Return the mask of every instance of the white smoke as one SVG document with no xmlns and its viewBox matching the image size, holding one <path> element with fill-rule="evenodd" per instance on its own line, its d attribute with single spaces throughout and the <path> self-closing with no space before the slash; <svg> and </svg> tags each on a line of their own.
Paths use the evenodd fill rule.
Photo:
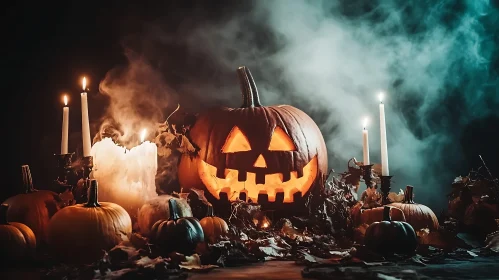
<svg viewBox="0 0 499 280">
<path fill-rule="evenodd" d="M 398 190 L 408 184 L 415 185 L 416 200 L 435 206 L 445 198 L 450 178 L 457 175 L 449 172 L 454 162 L 461 160 L 456 142 L 459 132 L 452 127 L 462 125 L 474 118 L 493 113 L 491 103 L 499 103 L 499 95 L 486 102 L 483 96 L 495 89 L 483 85 L 491 82 L 488 66 L 495 45 L 486 35 L 492 25 L 489 20 L 496 18 L 497 10 L 484 0 L 469 0 L 458 6 L 451 0 L 429 1 L 339 1 L 290 1 L 277 0 L 273 1 L 253 1 L 254 5 L 244 4 L 242 8 L 215 20 L 205 21 L 198 13 L 182 19 L 185 26 L 194 26 L 171 35 L 171 26 L 157 21 L 140 36 L 141 44 L 134 50 L 158 64 L 149 77 L 135 77 L 125 74 L 128 80 L 139 79 L 146 88 L 129 87 L 128 83 L 118 84 L 108 77 L 101 87 L 103 91 L 114 92 L 109 96 L 118 103 L 109 109 L 120 124 L 128 123 L 136 107 L 128 107 L 134 97 L 145 98 L 161 110 L 163 97 L 171 90 L 164 88 L 157 73 L 163 73 L 162 77 L 177 88 L 181 104 L 200 109 L 212 104 L 237 106 L 241 103 L 235 71 L 241 65 L 248 66 L 253 73 L 264 105 L 291 104 L 304 110 L 316 120 L 326 138 L 331 168 L 341 171 L 345 170 L 347 160 L 352 157 L 362 158 L 362 119 L 369 116 L 371 162 L 380 162 L 378 91 L 384 91 L 389 153 L 390 171 L 394 181 L 392 190 Z M 184 46 L 186 60 L 164 65 L 162 61 L 173 61 L 167 49 Z M 133 57 L 130 61 L 130 69 L 152 67 Z M 444 104 L 450 98 L 459 99 L 453 104 L 463 104 L 459 111 Z M 133 94 L 121 94 L 130 90 L 135 90 Z M 174 75 L 171 67 L 179 66 Z"/>
</svg>

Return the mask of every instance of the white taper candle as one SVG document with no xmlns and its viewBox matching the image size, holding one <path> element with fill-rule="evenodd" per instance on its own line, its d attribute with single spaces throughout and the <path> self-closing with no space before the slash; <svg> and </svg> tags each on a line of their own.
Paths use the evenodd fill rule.
<svg viewBox="0 0 499 280">
<path fill-rule="evenodd" d="M 61 141 L 61 154 L 67 154 L 68 152 L 68 139 L 69 119 L 69 107 L 67 106 L 68 102 L 67 96 L 65 94 L 64 99 L 65 106 L 63 108 L 62 132 Z"/>
<path fill-rule="evenodd" d="M 370 163 L 369 151 L 368 132 L 367 127 L 366 129 L 367 124 L 367 120 L 368 119 L 364 120 L 363 139 L 363 164 L 365 165 L 369 165 Z"/>
<path fill-rule="evenodd" d="M 88 105 L 87 92 L 85 91 L 86 85 L 86 78 L 83 78 L 83 92 L 81 93 L 82 119 L 82 129 L 83 151 L 83 157 L 87 157 L 91 155 L 91 146 L 90 129 L 89 124 Z"/>
<path fill-rule="evenodd" d="M 380 127 L 381 149 L 381 158 L 382 172 L 382 176 L 389 176 L 389 167 L 388 158 L 387 143 L 386 130 L 385 113 L 383 101 L 383 94 L 380 94 L 379 98 L 380 100 L 379 111 L 380 109 Z"/>
</svg>

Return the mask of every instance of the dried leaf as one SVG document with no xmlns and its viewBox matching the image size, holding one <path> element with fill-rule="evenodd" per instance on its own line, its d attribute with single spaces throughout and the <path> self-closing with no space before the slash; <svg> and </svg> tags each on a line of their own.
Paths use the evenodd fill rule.
<svg viewBox="0 0 499 280">
<path fill-rule="evenodd" d="M 373 208 L 381 206 L 381 195 L 376 189 L 372 188 L 367 188 L 361 195 L 360 201 L 364 202 L 363 203 L 363 207 L 366 208 Z"/>
<path fill-rule="evenodd" d="M 417 265 L 422 266 L 426 266 L 425 260 L 426 262 L 425 258 L 420 255 L 416 255 L 411 258 L 411 262 L 412 262 Z"/>
<path fill-rule="evenodd" d="M 135 265 L 140 267 L 149 268 L 154 268 L 156 264 L 166 261 L 161 257 L 159 257 L 152 259 L 147 256 L 145 256 L 139 259 L 140 260 L 135 261 Z"/>
<path fill-rule="evenodd" d="M 392 263 L 390 262 L 363 262 L 364 266 L 370 267 L 377 266 L 382 266 L 387 265 Z"/>
<path fill-rule="evenodd" d="M 497 231 L 488 235 L 487 236 L 485 241 L 486 245 L 485 248 L 487 248 L 494 252 L 499 253 L 499 231 Z"/>
<path fill-rule="evenodd" d="M 202 266 L 200 257 L 198 254 L 194 254 L 191 256 L 186 256 L 186 261 L 182 262 L 179 266 L 180 268 L 185 269 L 192 271 L 196 271 L 203 272 L 214 270 L 212 269 L 217 268 L 220 266 L 214 265 L 203 265 Z"/>
<path fill-rule="evenodd" d="M 268 256 L 277 257 L 283 257 L 283 253 L 278 251 L 282 251 L 286 249 L 281 248 L 277 249 L 276 247 L 268 247 L 260 246 L 259 249 L 262 252 L 266 255 Z"/>
<path fill-rule="evenodd" d="M 298 263 L 311 264 L 332 265 L 337 265 L 343 263 L 346 259 L 350 259 L 352 255 L 348 254 L 346 255 L 342 254 L 336 255 L 332 255 L 328 258 L 324 258 L 318 257 L 303 251 L 300 251 L 301 255 L 301 259 Z"/>
<path fill-rule="evenodd" d="M 330 251 L 331 258 L 336 258 L 345 259 L 350 258 L 352 257 L 349 251 Z"/>
<path fill-rule="evenodd" d="M 188 138 L 184 135 L 180 135 L 180 141 L 179 139 L 180 145 L 177 149 L 180 152 L 184 154 L 191 154 L 195 152 L 196 150 L 195 148 Z"/>
<path fill-rule="evenodd" d="M 107 271 L 104 276 L 99 270 L 97 270 L 95 271 L 93 279 L 97 280 L 106 280 L 123 279 L 124 276 L 130 273 L 134 273 L 135 271 L 135 269 L 129 268 L 125 268 L 123 269 L 112 271 Z"/>
<path fill-rule="evenodd" d="M 68 188 L 63 192 L 59 194 L 58 195 L 60 200 L 59 204 L 58 202 L 60 208 L 64 207 L 69 206 L 76 204 L 76 201 L 73 192 Z"/>
<path fill-rule="evenodd" d="M 157 150 L 158 156 L 163 157 L 168 157 L 172 154 L 172 150 L 168 147 L 160 146 L 158 146 Z"/>
<path fill-rule="evenodd" d="M 291 221 L 288 219 L 283 219 L 283 225 L 281 229 L 281 234 L 282 234 L 287 237 L 298 242 L 310 243 L 314 240 L 310 237 L 305 235 L 292 225 Z"/>
<path fill-rule="evenodd" d="M 159 135 L 155 137 L 154 142 L 157 146 L 157 152 L 160 157 L 166 157 L 170 156 L 172 152 L 172 148 L 174 148 L 178 146 L 178 142 L 176 136 L 173 134 L 169 132 L 166 131 L 159 134 Z"/>
<path fill-rule="evenodd" d="M 401 188 L 398 194 L 394 192 L 390 192 L 388 195 L 389 200 L 392 202 L 403 202 L 404 200 L 404 192 Z"/>
<path fill-rule="evenodd" d="M 112 263 L 127 261 L 138 256 L 139 254 L 138 250 L 136 248 L 124 246 L 122 245 L 117 245 L 110 250 L 108 254 Z"/>
<path fill-rule="evenodd" d="M 473 252 L 468 250 L 467 252 L 470 256 L 474 257 L 478 257 L 478 255 L 477 254 Z"/>
<path fill-rule="evenodd" d="M 144 237 L 137 233 L 132 233 L 131 238 L 130 236 L 130 241 L 133 246 L 138 249 L 149 249 L 148 245 L 148 241 L 147 238 Z"/>
</svg>

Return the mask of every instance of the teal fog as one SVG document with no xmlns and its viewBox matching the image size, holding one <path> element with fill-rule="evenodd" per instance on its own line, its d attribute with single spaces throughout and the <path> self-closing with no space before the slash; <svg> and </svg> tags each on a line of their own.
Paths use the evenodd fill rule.
<svg viewBox="0 0 499 280">
<path fill-rule="evenodd" d="M 241 103 L 235 71 L 238 66 L 247 65 L 253 73 L 264 104 L 292 104 L 309 113 L 319 125 L 327 142 L 330 164 L 337 172 L 344 172 L 350 157 L 362 158 L 362 118 L 369 117 L 371 162 L 380 162 L 378 91 L 385 92 L 388 147 L 390 172 L 393 176 L 393 190 L 397 191 L 407 184 L 415 185 L 415 200 L 433 207 L 437 213 L 442 209 L 453 178 L 464 174 L 478 162 L 478 150 L 465 145 L 479 146 L 482 140 L 470 138 L 470 124 L 487 119 L 492 126 L 489 137 L 496 140 L 495 150 L 482 156 L 493 166 L 497 166 L 499 99 L 499 12 L 497 3 L 482 0 L 454 1 L 449 0 L 421 1 L 392 0 L 364 1 L 356 0 L 302 1 L 277 0 L 273 1 L 249 1 L 236 7 L 219 7 L 222 13 L 208 16 L 202 9 L 192 9 L 178 26 L 170 26 L 164 17 L 147 23 L 140 34 L 132 34 L 122 40 L 129 62 L 125 67 L 111 70 L 100 86 L 102 92 L 110 96 L 114 109 L 129 106 L 131 97 L 151 112 L 155 108 L 161 113 L 178 102 L 185 108 L 193 110 L 216 104 L 237 106 Z M 133 118 L 110 108 L 109 115 L 119 122 L 133 122 Z M 182 50 L 178 58 L 172 57 L 173 50 Z M 149 97 L 142 96 L 146 84 Z M 487 137 L 483 143 L 491 143 Z"/>
</svg>

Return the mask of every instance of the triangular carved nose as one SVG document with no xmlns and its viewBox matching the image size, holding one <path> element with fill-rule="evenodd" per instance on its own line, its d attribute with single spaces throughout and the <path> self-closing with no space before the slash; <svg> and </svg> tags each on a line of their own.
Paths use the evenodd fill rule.
<svg viewBox="0 0 499 280">
<path fill-rule="evenodd" d="M 254 167 L 266 168 L 267 167 L 266 162 L 263 156 L 263 155 L 260 154 L 254 164 Z"/>
</svg>

